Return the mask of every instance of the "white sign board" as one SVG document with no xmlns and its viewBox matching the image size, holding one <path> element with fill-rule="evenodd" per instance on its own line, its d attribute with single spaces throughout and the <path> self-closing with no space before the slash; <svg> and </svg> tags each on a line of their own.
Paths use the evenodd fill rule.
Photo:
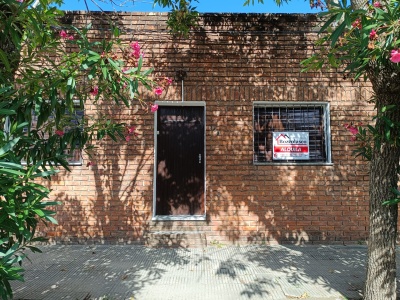
<svg viewBox="0 0 400 300">
<path fill-rule="evenodd" d="M 309 160 L 309 132 L 273 132 L 273 160 Z"/>
</svg>

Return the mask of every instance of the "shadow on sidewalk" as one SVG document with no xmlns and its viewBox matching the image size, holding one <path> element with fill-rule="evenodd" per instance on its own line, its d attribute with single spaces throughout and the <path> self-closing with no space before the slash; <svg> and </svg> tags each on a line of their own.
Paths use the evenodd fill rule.
<svg viewBox="0 0 400 300">
<path fill-rule="evenodd" d="M 365 279 L 366 257 L 366 246 L 272 246 L 258 245 L 209 247 L 202 249 L 164 248 L 149 248 L 137 245 L 125 246 L 112 245 L 104 246 L 49 246 L 43 247 L 44 253 L 31 255 L 32 264 L 25 262 L 26 274 L 24 283 L 14 282 L 15 299 L 106 299 L 110 300 L 123 299 L 145 300 L 174 299 L 190 300 L 199 299 L 205 300 L 260 299 L 361 299 L 363 286 Z"/>
</svg>

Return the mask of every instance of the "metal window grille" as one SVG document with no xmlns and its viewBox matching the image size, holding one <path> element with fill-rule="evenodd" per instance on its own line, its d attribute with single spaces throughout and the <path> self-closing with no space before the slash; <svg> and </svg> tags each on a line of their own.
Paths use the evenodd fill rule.
<svg viewBox="0 0 400 300">
<path fill-rule="evenodd" d="M 64 132 L 67 132 L 73 129 L 78 128 L 82 132 L 83 128 L 84 108 L 80 106 L 80 102 L 76 102 L 74 106 L 74 111 L 72 114 L 68 112 L 65 113 L 69 116 L 68 123 L 68 125 L 64 127 Z M 75 149 L 71 152 L 71 150 L 67 150 L 65 151 L 68 156 L 67 160 L 69 165 L 82 165 L 83 161 L 82 156 L 82 152 L 81 145 L 77 144 Z"/>
<path fill-rule="evenodd" d="M 84 108 L 80 104 L 80 100 L 74 100 L 74 111 L 75 112 L 71 113 L 67 110 L 64 118 L 65 126 L 62 128 L 65 133 L 75 128 L 81 128 L 83 131 L 83 126 Z M 74 150 L 71 152 L 70 148 L 64 151 L 64 153 L 69 156 L 67 158 L 68 165 L 74 165 L 78 166 L 83 164 L 82 154 L 82 150 L 80 145 L 76 145 Z M 31 129 L 36 129 L 38 117 L 33 110 L 32 113 Z M 52 126 L 54 116 L 50 115 L 48 122 L 42 126 L 47 126 L 46 124 L 50 124 L 48 126 Z M 43 137 L 44 139 L 48 138 L 48 134 L 43 132 Z M 24 128 L 25 133 L 28 134 L 28 128 Z M 27 163 L 24 160 L 23 163 Z M 52 129 L 54 132 L 55 128 Z"/>
<path fill-rule="evenodd" d="M 315 103 L 259 102 L 255 102 L 253 114 L 254 118 L 254 140 L 253 155 L 255 164 L 282 163 L 299 163 L 303 164 L 312 163 L 330 163 L 329 108 L 328 103 Z M 305 160 L 293 159 L 281 159 L 278 161 L 273 159 L 273 132 L 308 132 L 309 138 L 309 159 Z"/>
</svg>

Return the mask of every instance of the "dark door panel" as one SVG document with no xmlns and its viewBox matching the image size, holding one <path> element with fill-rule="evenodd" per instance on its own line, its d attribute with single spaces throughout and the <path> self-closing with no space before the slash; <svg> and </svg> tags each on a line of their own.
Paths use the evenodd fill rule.
<svg viewBox="0 0 400 300">
<path fill-rule="evenodd" d="M 156 166 L 156 215 L 160 216 L 177 215 L 201 215 L 205 214 L 204 199 L 204 106 L 159 106 L 157 113 L 157 133 Z"/>
</svg>

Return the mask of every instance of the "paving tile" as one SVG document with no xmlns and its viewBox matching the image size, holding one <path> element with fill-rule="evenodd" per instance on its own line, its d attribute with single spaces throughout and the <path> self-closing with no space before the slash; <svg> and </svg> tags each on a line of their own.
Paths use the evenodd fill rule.
<svg viewBox="0 0 400 300">
<path fill-rule="evenodd" d="M 288 246 L 284 245 L 270 246 L 263 245 L 208 247 L 204 249 L 181 249 L 149 248 L 138 245 L 100 245 L 84 246 L 78 245 L 62 246 L 54 245 L 41 247 L 44 253 L 31 255 L 32 263 L 26 262 L 25 282 L 12 282 L 15 292 L 15 299 L 44 300 L 67 299 L 80 300 L 90 295 L 92 299 L 118 300 L 123 299 L 146 300 L 180 300 L 237 300 L 273 300 L 301 298 L 327 300 L 351 298 L 358 299 L 365 279 L 366 246 Z"/>
</svg>

